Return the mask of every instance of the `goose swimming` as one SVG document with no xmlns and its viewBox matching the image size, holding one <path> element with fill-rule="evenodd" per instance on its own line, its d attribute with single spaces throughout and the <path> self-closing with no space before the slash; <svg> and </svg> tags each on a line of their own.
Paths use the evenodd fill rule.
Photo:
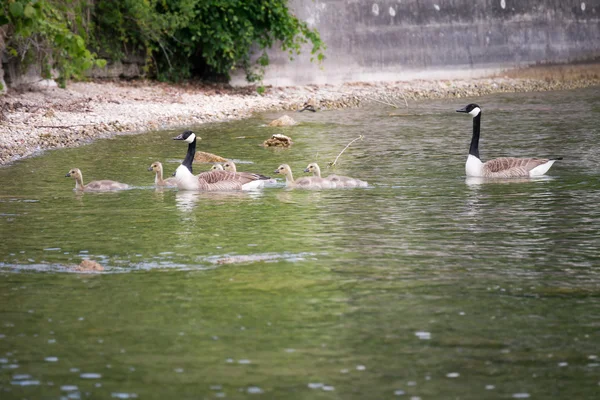
<svg viewBox="0 0 600 400">
<path fill-rule="evenodd" d="M 155 172 L 155 186 L 166 186 L 175 187 L 177 186 L 176 179 L 172 177 L 165 179 L 163 179 L 163 168 L 162 163 L 157 161 L 152 163 L 148 170 Z"/>
<path fill-rule="evenodd" d="M 290 167 L 286 164 L 282 164 L 273 172 L 284 175 L 286 179 L 286 186 L 291 188 L 308 189 L 331 189 L 337 187 L 336 183 L 323 178 L 318 177 L 314 176 L 308 177 L 304 177 L 294 180 L 292 172 Z"/>
<path fill-rule="evenodd" d="M 192 172 L 192 165 L 196 149 L 196 145 L 197 137 L 193 132 L 188 130 L 174 138 L 174 140 L 182 140 L 188 143 L 188 150 L 185 158 L 181 165 L 176 169 L 175 176 L 178 188 L 184 190 L 213 191 L 238 190 L 250 190 L 264 187 L 265 180 L 271 179 L 263 175 L 243 172 L 239 173 L 235 173 L 227 171 L 215 170 L 204 172 L 196 176 Z"/>
<path fill-rule="evenodd" d="M 106 180 L 92 181 L 85 185 L 83 183 L 83 179 L 81 171 L 77 168 L 72 168 L 64 177 L 72 177 L 76 182 L 75 190 L 80 191 L 105 191 L 127 189 L 129 185 L 111 180 Z"/>
<path fill-rule="evenodd" d="M 331 181 L 336 183 L 336 187 L 354 188 L 355 187 L 368 187 L 368 182 L 364 181 L 354 178 L 332 174 L 324 178 Z M 316 163 L 310 163 L 304 171 L 306 173 L 313 173 L 313 177 L 314 176 L 321 178 L 321 171 L 319 165 Z"/>
<path fill-rule="evenodd" d="M 545 158 L 525 158 L 503 157 L 490 160 L 484 163 L 481 160 L 479 154 L 479 145 L 481 118 L 481 107 L 473 103 L 455 111 L 470 114 L 473 118 L 473 133 L 468 156 L 465 167 L 466 175 L 470 177 L 502 178 L 523 177 L 534 177 L 544 175 L 557 160 L 561 160 L 562 158 L 549 159 Z"/>
</svg>

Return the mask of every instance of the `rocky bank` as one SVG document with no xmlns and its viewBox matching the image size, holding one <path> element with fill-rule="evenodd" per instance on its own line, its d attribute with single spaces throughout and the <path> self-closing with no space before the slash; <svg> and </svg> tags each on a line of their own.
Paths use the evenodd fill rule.
<svg viewBox="0 0 600 400">
<path fill-rule="evenodd" d="M 109 82 L 105 81 L 72 83 L 65 89 L 50 87 L 43 89 L 21 88 L 0 97 L 0 166 L 47 149 L 82 145 L 98 138 L 118 134 L 190 126 L 204 123 L 244 118 L 256 113 L 271 110 L 297 110 L 309 99 L 313 98 L 320 109 L 357 107 L 366 102 L 377 102 L 396 105 L 401 108 L 424 99 L 451 97 L 470 97 L 501 92 L 524 92 L 569 89 L 600 85 L 600 66 L 585 66 L 585 72 L 567 73 L 562 70 L 535 74 L 530 69 L 523 73 L 481 79 L 463 80 L 417 81 L 385 83 L 348 83 L 340 85 L 329 85 L 293 87 L 268 87 L 261 96 L 254 87 L 234 88 L 224 85 L 195 84 L 175 85 L 144 81 L 124 82 Z"/>
</svg>

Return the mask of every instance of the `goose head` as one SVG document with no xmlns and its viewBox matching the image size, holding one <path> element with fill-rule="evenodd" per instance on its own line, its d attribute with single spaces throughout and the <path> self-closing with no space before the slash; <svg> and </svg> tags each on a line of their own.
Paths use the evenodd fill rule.
<svg viewBox="0 0 600 400">
<path fill-rule="evenodd" d="M 214 170 L 224 170 L 223 165 L 219 163 L 215 163 L 210 169 L 211 171 Z"/>
<path fill-rule="evenodd" d="M 294 181 L 291 169 L 289 165 L 287 164 L 282 164 L 273 172 L 278 174 L 285 175 L 286 183 L 289 185 L 293 184 Z"/>
<path fill-rule="evenodd" d="M 223 165 L 223 169 L 227 171 L 233 172 L 237 172 L 237 169 L 235 163 L 231 161 L 229 161 L 224 164 Z"/>
<path fill-rule="evenodd" d="M 82 175 L 81 171 L 77 168 L 73 168 L 64 176 L 67 177 L 71 177 L 74 179 L 82 179 Z"/>
<path fill-rule="evenodd" d="M 320 168 L 317 163 L 310 163 L 304 171 L 306 173 L 311 173 L 316 176 L 320 176 L 321 173 Z"/>
<path fill-rule="evenodd" d="M 481 113 L 481 109 L 479 105 L 472 103 L 460 109 L 456 110 L 456 112 L 465 113 L 472 115 L 472 117 L 475 117 Z"/>
<path fill-rule="evenodd" d="M 273 172 L 279 174 L 286 175 L 286 174 L 291 172 L 291 169 L 288 164 L 282 164 Z"/>
<path fill-rule="evenodd" d="M 173 138 L 173 140 L 182 140 L 190 144 L 194 142 L 196 139 L 200 139 L 202 138 L 196 136 L 195 133 L 189 130 L 185 131 L 179 135 Z"/>
<path fill-rule="evenodd" d="M 151 165 L 148 169 L 148 171 L 158 172 L 162 171 L 162 164 L 159 162 L 155 162 L 151 164 Z"/>
</svg>

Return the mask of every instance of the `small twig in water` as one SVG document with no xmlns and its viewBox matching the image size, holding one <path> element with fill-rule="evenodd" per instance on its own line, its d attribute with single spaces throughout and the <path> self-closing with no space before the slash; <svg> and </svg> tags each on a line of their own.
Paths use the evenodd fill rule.
<svg viewBox="0 0 600 400">
<path fill-rule="evenodd" d="M 370 97 L 366 96 L 367 99 L 378 102 L 382 104 L 390 106 L 397 109 L 398 108 L 399 108 L 398 106 L 392 103 L 383 101 Z"/>
<path fill-rule="evenodd" d="M 402 97 L 405 103 L 406 108 L 410 107 L 408 105 L 408 104 L 407 100 L 403 92 L 400 92 L 400 94 Z"/>
<path fill-rule="evenodd" d="M 344 151 L 354 142 L 358 140 L 362 140 L 364 137 L 365 136 L 361 135 L 360 136 L 354 139 L 346 145 L 344 149 L 340 152 L 333 162 L 329 163 L 328 164 L 329 167 L 332 167 L 336 165 L 337 161 Z"/>
</svg>

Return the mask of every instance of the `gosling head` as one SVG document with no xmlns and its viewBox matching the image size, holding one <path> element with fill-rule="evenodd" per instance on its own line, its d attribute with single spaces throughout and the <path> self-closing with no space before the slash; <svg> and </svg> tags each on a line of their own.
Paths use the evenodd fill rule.
<svg viewBox="0 0 600 400">
<path fill-rule="evenodd" d="M 233 172 L 237 172 L 236 165 L 231 161 L 229 161 L 224 164 L 223 165 L 223 169 L 227 171 Z"/>
<path fill-rule="evenodd" d="M 200 139 L 202 138 L 196 136 L 195 133 L 189 130 L 185 131 L 179 135 L 173 138 L 173 140 L 182 140 L 188 143 L 193 143 L 196 139 Z"/>
<path fill-rule="evenodd" d="M 279 174 L 286 175 L 287 173 L 291 172 L 290 166 L 286 164 L 282 164 L 273 172 Z"/>
<path fill-rule="evenodd" d="M 220 164 L 220 163 L 217 163 L 213 164 L 213 165 L 210 170 L 212 171 L 213 170 L 224 170 L 223 165 Z"/>
<path fill-rule="evenodd" d="M 315 163 L 310 163 L 304 171 L 306 173 L 312 173 L 314 174 L 318 172 L 320 175 L 320 170 L 319 166 Z"/>
<path fill-rule="evenodd" d="M 159 162 L 155 162 L 151 164 L 151 165 L 148 169 L 148 171 L 159 172 L 161 169 L 162 171 L 162 164 Z"/>
<path fill-rule="evenodd" d="M 480 114 L 481 110 L 480 106 L 476 104 L 472 103 L 460 109 L 456 110 L 457 112 L 466 113 L 470 114 L 473 118 Z"/>
<path fill-rule="evenodd" d="M 67 177 L 71 177 L 74 179 L 81 179 L 82 175 L 81 171 L 77 168 L 73 168 L 64 176 Z"/>
</svg>

